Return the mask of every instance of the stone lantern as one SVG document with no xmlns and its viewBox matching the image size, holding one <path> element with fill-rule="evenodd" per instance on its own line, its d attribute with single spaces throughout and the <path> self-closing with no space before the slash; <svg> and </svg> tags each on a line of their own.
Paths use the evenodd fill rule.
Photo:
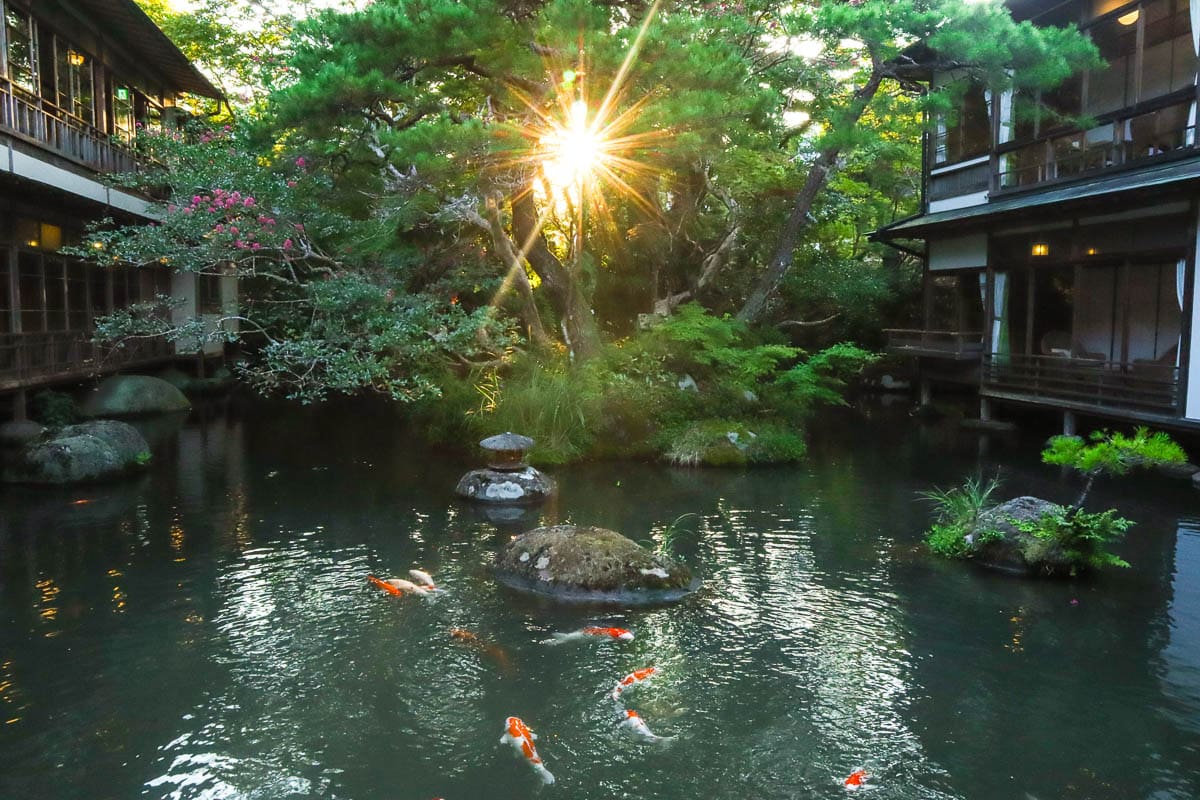
<svg viewBox="0 0 1200 800">
<path fill-rule="evenodd" d="M 465 498 L 487 504 L 524 505 L 540 503 L 554 493 L 556 487 L 553 481 L 539 471 L 525 464 L 525 456 L 535 443 L 533 438 L 507 432 L 481 440 L 480 445 L 488 454 L 488 467 L 481 469 L 472 470 L 461 478 L 456 488 L 456 493 Z"/>
<path fill-rule="evenodd" d="M 533 446 L 535 442 L 532 438 L 509 432 L 486 438 L 479 443 L 481 448 L 489 452 L 490 461 L 488 467 L 493 470 L 506 472 L 523 470 L 527 466 L 524 462 L 525 455 Z"/>
</svg>

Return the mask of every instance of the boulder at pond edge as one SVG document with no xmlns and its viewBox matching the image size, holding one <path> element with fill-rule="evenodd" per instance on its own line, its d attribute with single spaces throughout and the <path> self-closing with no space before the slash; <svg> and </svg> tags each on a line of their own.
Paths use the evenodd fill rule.
<svg viewBox="0 0 1200 800">
<path fill-rule="evenodd" d="M 688 568 L 677 561 L 660 556 L 615 531 L 590 526 L 556 525 L 532 530 L 518 537 L 505 546 L 496 559 L 496 573 L 501 582 L 519 590 L 542 594 L 560 600 L 642 604 L 661 603 L 677 601 L 693 590 L 696 584 Z"/>
<path fill-rule="evenodd" d="M 177 387 L 162 379 L 149 376 L 135 375 L 114 375 L 106 378 L 86 397 L 81 410 L 84 416 L 91 418 L 104 417 L 124 417 L 185 411 L 191 408 L 191 403 Z"/>
<path fill-rule="evenodd" d="M 43 438 L 31 442 L 5 462 L 3 473 L 4 482 L 40 484 L 66 484 L 104 480 L 118 477 L 146 465 L 150 457 L 149 447 L 139 432 L 129 424 L 112 420 L 100 420 L 65 427 Z"/>
</svg>

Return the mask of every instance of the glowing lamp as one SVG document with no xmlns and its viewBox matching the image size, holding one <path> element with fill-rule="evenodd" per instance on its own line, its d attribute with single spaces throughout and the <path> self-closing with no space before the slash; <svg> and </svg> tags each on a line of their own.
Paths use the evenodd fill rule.
<svg viewBox="0 0 1200 800">
<path fill-rule="evenodd" d="M 1049 246 L 1045 243 L 1033 243 L 1031 250 L 1031 254 L 1036 257 L 1043 257 L 1049 255 Z"/>
<path fill-rule="evenodd" d="M 1134 9 L 1134 10 L 1117 18 L 1120 25 L 1126 26 L 1130 26 L 1136 23 L 1140 15 L 1140 9 Z"/>
<path fill-rule="evenodd" d="M 67 54 L 67 60 L 70 65 L 74 67 L 81 67 L 85 62 L 85 57 L 83 54 L 73 50 L 69 50 Z"/>
</svg>

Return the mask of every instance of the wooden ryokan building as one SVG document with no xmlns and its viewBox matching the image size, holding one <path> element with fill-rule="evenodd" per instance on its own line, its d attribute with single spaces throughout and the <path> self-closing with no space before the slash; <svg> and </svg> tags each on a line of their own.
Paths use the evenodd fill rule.
<svg viewBox="0 0 1200 800">
<path fill-rule="evenodd" d="M 1078 413 L 1178 428 L 1200 428 L 1200 305 L 1197 301 L 1197 223 L 1200 216 L 1200 150 L 1197 139 L 1197 64 L 1200 51 L 1200 9 L 1185 0 L 1009 0 L 1012 15 L 1042 25 L 1078 25 L 1097 45 L 1108 66 L 1075 77 L 1053 91 L 1032 97 L 968 87 L 958 118 L 925 136 L 923 211 L 876 233 L 878 238 L 920 251 L 924 258 L 924 323 L 920 329 L 889 331 L 889 351 L 919 358 L 926 400 L 932 384 L 955 382 L 976 387 L 985 419 L 996 401 L 1060 409 L 1069 429 Z M 1046 108 L 1070 117 L 1095 120 L 1087 130 L 1060 126 Z M 935 85 L 962 78 L 953 74 L 933 74 Z"/>
<path fill-rule="evenodd" d="M 217 98 L 220 94 L 131 0 L 0 0 L 0 243 L 0 415 L 23 416 L 27 389 L 175 358 L 174 347 L 163 341 L 150 341 L 111 351 L 92 345 L 89 332 L 94 318 L 159 293 L 185 299 L 181 316 L 235 301 L 233 281 L 198 279 L 192 274 L 174 274 L 166 268 L 100 267 L 60 255 L 59 248 L 79 241 L 86 222 L 107 216 L 128 221 L 151 218 L 150 204 L 137 194 L 106 186 L 102 175 L 138 169 L 138 159 L 127 145 L 139 124 L 149 126 L 175 124 L 177 95 L 185 93 Z"/>
</svg>

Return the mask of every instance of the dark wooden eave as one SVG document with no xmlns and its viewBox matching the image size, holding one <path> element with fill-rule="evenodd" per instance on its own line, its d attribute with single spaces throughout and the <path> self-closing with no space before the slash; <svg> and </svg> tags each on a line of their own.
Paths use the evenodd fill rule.
<svg viewBox="0 0 1200 800">
<path fill-rule="evenodd" d="M 129 53 L 144 61 L 148 67 L 163 77 L 172 90 L 218 99 L 223 95 L 194 65 L 133 0 L 72 0 L 76 5 L 91 16 L 106 37 L 121 45 Z"/>
<path fill-rule="evenodd" d="M 1119 200 L 1122 206 L 1133 200 L 1156 201 L 1175 199 L 1178 194 L 1192 196 L 1195 182 L 1200 181 L 1200 158 L 1193 157 L 1131 172 L 1104 174 L 1063 186 L 999 197 L 988 202 L 963 208 L 924 214 L 904 219 L 876 231 L 870 237 L 876 240 L 923 238 L 932 233 L 977 226 L 985 220 L 989 225 L 1001 219 L 1007 220 L 1023 216 L 1044 217 L 1046 208 L 1052 206 L 1057 210 L 1099 205 L 1106 200 Z"/>
</svg>

